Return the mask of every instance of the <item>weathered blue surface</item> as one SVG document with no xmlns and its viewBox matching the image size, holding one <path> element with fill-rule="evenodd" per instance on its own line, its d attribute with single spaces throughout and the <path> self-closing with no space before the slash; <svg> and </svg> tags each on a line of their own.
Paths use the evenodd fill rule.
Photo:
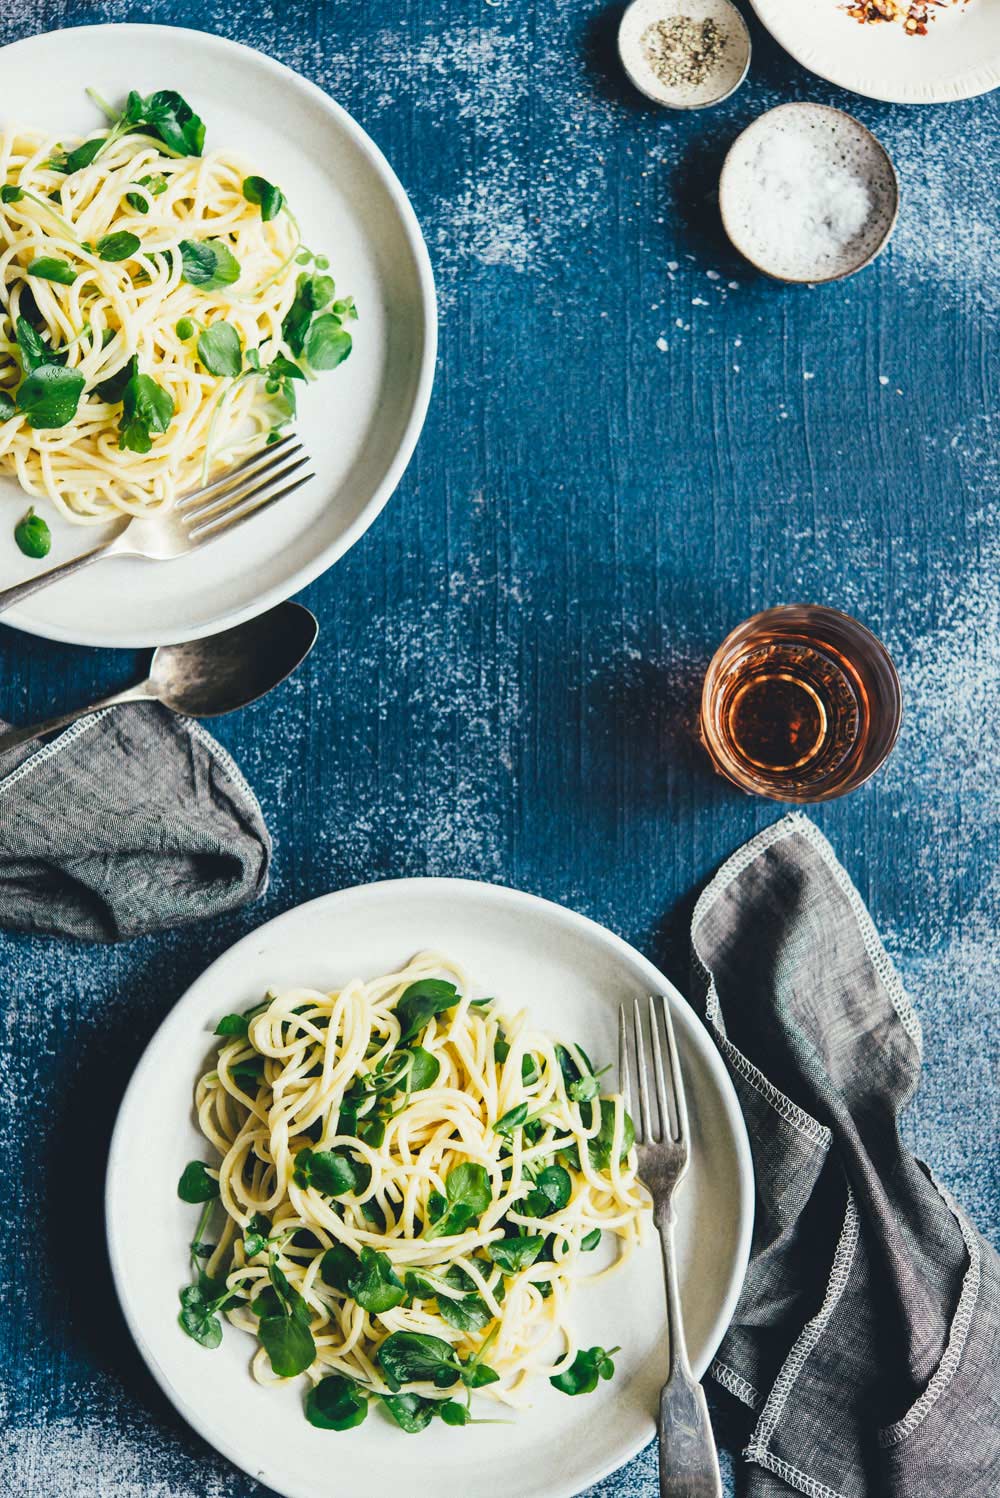
<svg viewBox="0 0 1000 1498">
<path fill-rule="evenodd" d="M 144 1371 L 115 1310 L 103 1257 L 101 1191 L 108 1133 L 126 1076 L 158 1021 L 203 965 L 258 921 L 329 888 L 391 875 L 446 872 L 512 883 L 567 903 L 614 927 L 685 981 L 688 895 L 723 856 L 780 810 L 739 796 L 713 777 L 690 734 L 698 678 L 716 641 L 753 609 L 793 598 L 831 602 L 857 614 L 888 639 L 903 674 L 908 719 L 896 757 L 872 786 L 818 813 L 897 957 L 926 1027 L 926 1076 L 907 1133 L 988 1233 L 1000 1234 L 997 951 L 998 759 L 995 728 L 1000 654 L 998 459 L 988 417 L 997 409 L 996 99 L 916 111 L 854 99 L 805 75 L 755 28 L 752 78 L 728 105 L 686 118 L 644 107 L 618 77 L 612 50 L 617 11 L 593 0 L 473 0 L 102 3 L 5 0 L 0 40 L 92 20 L 160 20 L 215 29 L 271 52 L 329 89 L 377 139 L 411 193 L 437 268 L 442 310 L 441 367 L 426 433 L 400 491 L 363 543 L 305 595 L 324 631 L 307 668 L 273 700 L 222 723 L 219 732 L 256 787 L 276 837 L 275 875 L 265 902 L 239 919 L 110 952 L 2 938 L 6 1039 L 0 1078 L 5 1297 L 0 1335 L 0 1491 L 52 1498 L 244 1498 L 260 1492 L 181 1425 Z M 821 290 L 783 288 L 757 277 L 725 246 L 713 197 L 721 155 L 738 130 L 763 108 L 796 97 L 842 104 L 876 130 L 902 174 L 903 213 L 889 253 L 857 279 Z M 1 714 L 23 720 L 124 679 L 128 661 L 0 632 Z M 649 1452 L 598 1490 L 615 1498 L 650 1498 L 657 1484 Z"/>
</svg>

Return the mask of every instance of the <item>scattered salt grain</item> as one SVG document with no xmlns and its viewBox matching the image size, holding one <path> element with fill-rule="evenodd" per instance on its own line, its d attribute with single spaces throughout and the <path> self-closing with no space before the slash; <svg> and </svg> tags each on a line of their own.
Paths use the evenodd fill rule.
<svg viewBox="0 0 1000 1498">
<path fill-rule="evenodd" d="M 662 352 L 668 351 L 669 346 L 666 340 L 661 336 L 656 341 L 657 348 Z"/>
<path fill-rule="evenodd" d="M 883 386 L 887 386 L 890 383 L 889 378 L 883 375 L 878 376 L 879 384 Z"/>
</svg>

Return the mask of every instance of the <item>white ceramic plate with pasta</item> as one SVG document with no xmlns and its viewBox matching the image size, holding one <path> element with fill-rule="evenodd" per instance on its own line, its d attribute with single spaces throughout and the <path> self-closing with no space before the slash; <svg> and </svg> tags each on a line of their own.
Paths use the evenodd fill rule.
<svg viewBox="0 0 1000 1498">
<path fill-rule="evenodd" d="M 498 1412 L 511 1422 L 452 1428 L 439 1419 L 418 1434 L 405 1434 L 382 1412 L 347 1430 L 318 1429 L 303 1416 L 303 1377 L 266 1388 L 251 1377 L 256 1338 L 239 1326 L 226 1325 L 219 1346 L 207 1351 L 178 1328 L 178 1296 L 189 1276 L 188 1253 L 198 1209 L 178 1200 L 177 1182 L 190 1160 L 211 1160 L 193 1106 L 195 1084 L 213 1055 L 213 1031 L 222 1016 L 259 1004 L 265 992 L 304 986 L 327 992 L 353 980 L 397 972 L 418 952 L 434 948 L 465 969 L 470 987 L 506 1016 L 526 1008 L 534 1028 L 582 1045 L 597 1066 L 614 1058 L 618 1003 L 654 992 L 669 996 L 682 1055 L 693 1136 L 692 1169 L 677 1202 L 682 1292 L 693 1365 L 703 1374 L 731 1317 L 745 1272 L 752 1226 L 753 1182 L 747 1137 L 737 1100 L 717 1051 L 692 1010 L 655 967 L 621 939 L 583 917 L 534 896 L 471 881 L 417 878 L 369 885 L 322 897 L 273 920 L 234 946 L 189 989 L 155 1033 L 126 1091 L 113 1137 L 107 1179 L 107 1222 L 112 1270 L 127 1322 L 146 1363 L 181 1415 L 230 1460 L 287 1498 L 328 1498 L 349 1493 L 394 1491 L 405 1469 L 407 1494 L 420 1498 L 570 1498 L 625 1462 L 653 1437 L 657 1395 L 665 1370 L 665 1315 L 659 1250 L 650 1231 L 614 1274 L 576 1287 L 571 1302 L 572 1333 L 581 1347 L 617 1348 L 614 1377 L 579 1397 L 566 1397 L 543 1377 L 529 1385 L 529 1407 Z M 474 1394 L 474 1414 L 497 1414 Z"/>
<path fill-rule="evenodd" d="M 397 485 L 417 441 L 429 400 L 436 350 L 436 308 L 430 260 L 407 195 L 378 149 L 344 110 L 319 89 L 272 59 L 216 36 L 171 27 L 106 25 L 57 31 L 0 49 L 0 184 L 7 188 L 0 223 L 0 263 L 7 313 L 25 312 L 42 340 L 32 351 L 30 326 L 18 341 L 16 314 L 0 322 L 0 517 L 0 588 L 90 548 L 110 525 L 69 523 L 49 494 L 27 497 L 12 468 L 101 518 L 117 491 L 136 503 L 163 504 L 194 485 L 206 446 L 213 469 L 246 451 L 226 427 L 246 417 L 241 441 L 260 441 L 287 389 L 299 397 L 296 427 L 318 476 L 273 509 L 191 555 L 165 564 L 118 558 L 102 562 L 29 598 L 2 621 L 43 636 L 83 644 L 134 647 L 196 637 L 256 615 L 306 585 L 341 556 L 366 530 Z M 306 344 L 295 357 L 308 379 L 267 380 L 267 366 L 290 351 L 282 332 L 300 273 L 324 288 Z M 43 562 L 21 555 L 13 531 L 30 504 L 51 528 L 51 548 Z M 65 154 L 113 123 L 85 91 L 89 86 L 125 118 L 114 139 L 83 167 Z M 134 374 L 160 384 L 159 411 L 113 386 L 136 345 Z M 53 382 L 72 397 L 75 372 L 82 391 L 72 422 L 50 411 Z M 183 107 L 163 103 L 163 92 L 175 91 L 205 127 L 203 147 Z M 33 360 L 47 361 L 52 379 L 42 390 L 30 379 Z M 260 189 L 244 198 L 239 183 L 252 179 Z M 338 369 L 348 328 L 351 359 Z M 232 385 L 220 419 L 216 397 Z M 167 474 L 168 449 L 178 457 Z"/>
<path fill-rule="evenodd" d="M 1000 85 L 1000 8 L 991 0 L 874 0 L 871 8 L 894 18 L 863 22 L 857 16 L 868 13 L 868 0 L 816 0 L 805 6 L 798 0 L 752 0 L 755 12 L 772 36 L 804 67 L 824 79 L 860 95 L 891 102 L 922 104 L 955 101 L 984 94 Z"/>
</svg>

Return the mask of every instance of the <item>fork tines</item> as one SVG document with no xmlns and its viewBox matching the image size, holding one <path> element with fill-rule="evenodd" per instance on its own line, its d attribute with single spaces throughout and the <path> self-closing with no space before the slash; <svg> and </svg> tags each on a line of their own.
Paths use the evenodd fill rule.
<svg viewBox="0 0 1000 1498">
<path fill-rule="evenodd" d="M 299 488 L 316 475 L 310 472 L 289 482 L 284 482 L 310 463 L 302 445 L 290 434 L 270 446 L 252 455 L 209 484 L 182 497 L 175 505 L 175 510 L 193 545 L 211 539 L 253 515 L 258 514 Z"/>
<path fill-rule="evenodd" d="M 637 998 L 633 1000 L 630 1015 L 625 1004 L 619 1007 L 619 1075 L 626 1106 L 632 1109 L 632 1060 L 634 1056 L 639 1109 L 632 1110 L 638 1144 L 687 1144 L 688 1126 L 683 1081 L 668 999 L 649 996 L 643 1006 Z"/>
</svg>

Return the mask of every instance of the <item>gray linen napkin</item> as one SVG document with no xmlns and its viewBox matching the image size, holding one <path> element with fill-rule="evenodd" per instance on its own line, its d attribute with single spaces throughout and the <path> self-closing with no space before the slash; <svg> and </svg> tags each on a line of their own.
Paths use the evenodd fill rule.
<svg viewBox="0 0 1000 1498">
<path fill-rule="evenodd" d="M 0 926 L 94 941 L 118 941 L 224 913 L 259 897 L 266 889 L 271 843 L 258 802 L 230 755 L 198 724 L 151 703 L 106 710 L 82 719 L 48 744 L 32 743 L 0 755 Z"/>
<path fill-rule="evenodd" d="M 1000 1259 L 929 1169 L 902 1146 L 896 1121 L 917 1088 L 921 1056 L 920 1025 L 856 889 L 814 823 L 793 813 L 733 854 L 699 898 L 692 921 L 693 966 L 710 1026 L 723 1053 L 747 1119 L 757 1178 L 755 1231 L 748 1275 L 734 1319 L 710 1372 L 753 1413 L 746 1492 L 753 1498 L 778 1498 L 796 1491 L 818 1498 L 996 1498 L 1000 1491 Z"/>
</svg>

